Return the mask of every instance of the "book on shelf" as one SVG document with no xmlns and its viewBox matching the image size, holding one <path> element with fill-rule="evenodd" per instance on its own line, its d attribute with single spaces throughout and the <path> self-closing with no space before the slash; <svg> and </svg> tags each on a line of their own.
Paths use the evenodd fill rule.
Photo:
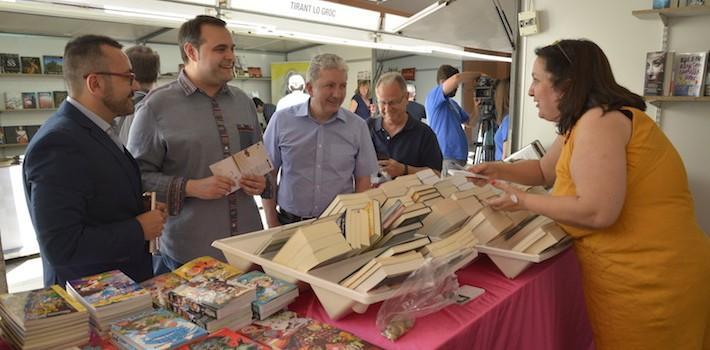
<svg viewBox="0 0 710 350">
<path fill-rule="evenodd" d="M 4 109 L 9 111 L 16 110 L 23 110 L 23 103 L 21 94 L 18 92 L 4 92 Z"/>
<path fill-rule="evenodd" d="M 67 96 L 68 96 L 67 91 L 53 91 L 52 94 L 53 94 L 53 98 L 54 106 L 57 108 L 59 108 L 61 104 L 62 103 L 66 100 Z"/>
<path fill-rule="evenodd" d="M 264 147 L 263 142 L 260 141 L 224 159 L 209 166 L 211 172 L 215 175 L 227 177 L 233 180 L 235 184 L 232 188 L 230 193 L 240 189 L 239 181 L 243 175 L 265 175 L 274 169 L 271 161 Z"/>
<path fill-rule="evenodd" d="M 22 92 L 21 95 L 22 99 L 23 109 L 36 109 L 37 107 L 37 96 L 35 92 Z"/>
<path fill-rule="evenodd" d="M 652 7 L 653 5 L 653 9 L 658 9 L 669 8 L 671 4 L 671 0 L 653 0 Z"/>
<path fill-rule="evenodd" d="M 30 137 L 28 130 L 25 126 L 7 126 L 9 127 L 4 127 L 5 141 L 6 144 L 28 144 Z"/>
<path fill-rule="evenodd" d="M 43 109 L 45 109 L 54 108 L 54 104 L 52 92 L 39 92 L 37 93 L 38 97 L 38 108 Z"/>
<path fill-rule="evenodd" d="M 63 57 L 59 56 L 43 55 L 44 73 L 47 74 L 52 74 L 63 75 Z"/>
<path fill-rule="evenodd" d="M 18 54 L 0 53 L 0 73 L 21 73 L 21 68 L 20 57 Z"/>
<path fill-rule="evenodd" d="M 0 127 L 0 145 L 2 145 L 6 144 L 6 141 L 4 132 L 4 128 L 2 127 Z"/>
<path fill-rule="evenodd" d="M 168 272 L 154 277 L 139 284 L 150 293 L 152 298 L 153 303 L 155 307 L 169 308 L 168 293 L 175 288 L 187 282 L 187 281 L 173 272 Z"/>
<path fill-rule="evenodd" d="M 178 286 L 168 292 L 168 298 L 172 308 L 176 310 L 184 308 L 190 310 L 199 315 L 206 315 L 218 319 L 231 315 L 240 310 L 243 310 L 245 306 L 250 306 L 256 295 L 256 289 L 234 282 L 227 283 L 226 281 L 215 279 L 194 279 L 184 284 Z M 249 307 L 249 313 L 251 318 L 251 311 Z"/>
<path fill-rule="evenodd" d="M 293 284 L 278 278 L 271 276 L 259 271 L 253 271 L 234 278 L 237 282 L 252 288 L 256 288 L 256 298 L 251 304 L 252 310 L 256 319 L 263 320 L 282 309 L 295 299 L 298 295 L 298 288 Z"/>
<path fill-rule="evenodd" d="M 0 315 L 2 319 L 0 323 L 5 337 L 14 347 L 24 349 L 57 348 L 63 348 L 83 344 L 89 341 L 88 313 L 82 305 L 68 295 L 64 289 L 57 285 L 53 285 L 49 287 L 30 291 L 0 295 Z"/>
<path fill-rule="evenodd" d="M 707 69 L 708 55 L 708 51 L 703 52 L 679 53 L 675 54 L 673 74 L 674 75 L 673 84 L 673 96 L 702 96 L 704 91 L 704 81 Z"/>
<path fill-rule="evenodd" d="M 675 52 L 660 51 L 648 52 L 646 56 L 646 62 L 644 78 L 644 96 L 665 96 L 670 95 L 671 91 L 670 91 L 673 79 L 673 61 L 675 56 Z"/>
<path fill-rule="evenodd" d="M 271 350 L 272 348 L 253 340 L 241 333 L 232 330 L 228 328 L 223 328 L 211 333 L 207 336 L 183 345 L 175 349 L 178 350 L 196 350 L 200 349 L 204 350 L 213 349 L 228 349 L 251 350 Z"/>
<path fill-rule="evenodd" d="M 42 74 L 41 62 L 39 57 L 32 57 L 22 56 L 21 59 L 22 74 Z"/>
<path fill-rule="evenodd" d="M 111 326 L 111 340 L 122 348 L 135 349 L 172 349 L 188 342 L 194 340 L 207 336 L 207 331 L 200 327 L 166 310 L 158 309 L 140 313 L 125 319 L 120 320 Z"/>
<path fill-rule="evenodd" d="M 194 259 L 184 264 L 173 272 L 184 280 L 193 280 L 198 279 L 202 280 L 209 279 L 217 279 L 225 281 L 234 276 L 241 274 L 242 271 L 233 266 L 218 260 L 209 256 L 202 256 Z"/>
</svg>

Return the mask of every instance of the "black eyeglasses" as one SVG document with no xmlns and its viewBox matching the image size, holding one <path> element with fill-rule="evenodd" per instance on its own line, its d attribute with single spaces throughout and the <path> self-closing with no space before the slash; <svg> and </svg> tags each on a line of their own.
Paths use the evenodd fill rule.
<svg viewBox="0 0 710 350">
<path fill-rule="evenodd" d="M 129 80 L 129 85 L 133 85 L 133 83 L 135 79 L 135 74 L 132 72 L 123 73 L 113 72 L 93 72 L 87 74 L 82 78 L 86 79 L 90 74 L 99 75 L 119 76 L 121 77 L 128 78 Z"/>
<path fill-rule="evenodd" d="M 385 106 L 391 106 L 400 104 L 404 99 L 406 97 L 404 96 L 397 100 L 384 101 L 386 100 L 379 100 L 376 102 L 380 105 Z"/>
<path fill-rule="evenodd" d="M 554 44 L 561 52 L 570 64 L 572 64 L 572 60 L 571 59 L 564 49 L 560 44 L 560 41 L 556 41 Z"/>
</svg>

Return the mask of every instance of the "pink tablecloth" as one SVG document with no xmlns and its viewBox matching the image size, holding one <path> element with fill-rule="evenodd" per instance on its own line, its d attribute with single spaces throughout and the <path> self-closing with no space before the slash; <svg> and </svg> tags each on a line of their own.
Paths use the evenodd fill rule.
<svg viewBox="0 0 710 350">
<path fill-rule="evenodd" d="M 303 315 L 326 322 L 353 333 L 370 342 L 386 349 L 428 350 L 435 349 L 487 349 L 594 349 L 592 335 L 583 298 L 579 267 L 574 251 L 570 249 L 556 257 L 531 267 L 513 280 L 508 280 L 486 256 L 482 256 L 476 261 L 457 273 L 460 284 L 468 284 L 486 289 L 483 295 L 464 305 L 452 305 L 440 311 L 417 320 L 414 328 L 394 343 L 379 335 L 375 325 L 379 304 L 370 306 L 365 314 L 351 314 L 338 321 L 331 320 L 311 291 L 305 292 L 290 306 L 291 310 Z"/>
</svg>

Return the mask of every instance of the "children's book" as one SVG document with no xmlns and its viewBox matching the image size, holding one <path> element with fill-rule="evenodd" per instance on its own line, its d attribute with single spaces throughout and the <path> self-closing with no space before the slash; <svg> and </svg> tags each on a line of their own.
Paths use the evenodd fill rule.
<svg viewBox="0 0 710 350">
<path fill-rule="evenodd" d="M 24 329 L 26 327 L 43 320 L 48 320 L 60 316 L 73 313 L 86 313 L 86 309 L 79 303 L 68 295 L 64 289 L 57 285 L 53 285 L 46 288 L 24 292 L 0 295 L 0 309 L 5 315 L 9 316 L 12 321 Z"/>
<path fill-rule="evenodd" d="M 142 287 L 150 292 L 153 302 L 156 307 L 169 308 L 168 293 L 175 288 L 187 282 L 187 281 L 171 271 L 154 277 L 141 283 Z"/>
<path fill-rule="evenodd" d="M 238 283 L 233 283 L 229 284 L 224 281 L 216 279 L 199 280 L 193 279 L 193 280 L 179 286 L 169 292 L 169 299 L 172 306 L 177 309 L 182 308 L 187 308 L 198 314 L 204 314 L 218 319 L 231 314 L 243 307 L 251 304 L 255 297 L 256 293 L 255 288 L 251 288 Z"/>
<path fill-rule="evenodd" d="M 181 346 L 176 350 L 201 350 L 224 349 L 253 350 L 271 350 L 271 348 L 257 342 L 238 332 L 233 331 L 227 328 L 224 328 L 210 334 L 210 335 L 205 338 Z"/>
<path fill-rule="evenodd" d="M 273 313 L 283 307 L 298 296 L 298 290 L 296 285 L 275 277 L 270 276 L 259 271 L 253 271 L 226 281 L 229 283 L 237 282 L 243 285 L 256 289 L 256 298 L 252 303 L 252 310 L 258 319 L 265 319 Z M 270 308 L 271 304 L 277 304 L 276 307 Z"/>
<path fill-rule="evenodd" d="M 191 280 L 195 278 L 202 279 L 217 279 L 225 281 L 232 277 L 243 273 L 239 269 L 206 255 L 205 257 L 199 257 L 186 263 L 174 271 L 176 275 L 186 280 Z"/>
<path fill-rule="evenodd" d="M 74 280 L 67 281 L 66 287 L 68 291 L 72 291 L 82 298 L 83 300 L 94 308 L 112 304 L 138 297 L 149 296 L 149 292 L 143 288 L 122 272 L 118 270 L 114 270 L 103 273 Z"/>
<path fill-rule="evenodd" d="M 209 166 L 211 172 L 215 175 L 231 178 L 235 182 L 235 186 L 231 188 L 231 192 L 241 189 L 238 183 L 242 176 L 247 174 L 256 175 L 264 175 L 273 170 L 273 165 L 268 156 L 262 141 L 261 141 L 231 156 Z"/>
<path fill-rule="evenodd" d="M 119 344 L 124 343 L 132 346 L 138 349 L 172 349 L 185 343 L 207 335 L 207 331 L 192 323 L 166 310 L 160 309 L 140 313 L 122 320 L 118 321 L 111 326 L 111 336 L 113 341 Z"/>
</svg>

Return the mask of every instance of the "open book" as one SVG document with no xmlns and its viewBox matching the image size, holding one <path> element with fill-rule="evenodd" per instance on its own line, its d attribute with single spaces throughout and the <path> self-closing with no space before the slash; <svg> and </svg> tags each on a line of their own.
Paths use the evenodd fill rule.
<svg viewBox="0 0 710 350">
<path fill-rule="evenodd" d="M 259 175 L 265 175 L 274 169 L 273 165 L 267 154 L 262 142 L 261 141 L 231 156 L 209 166 L 211 172 L 215 175 L 228 177 L 234 180 L 235 185 L 230 192 L 231 193 L 240 189 L 239 181 L 244 174 Z"/>
</svg>

